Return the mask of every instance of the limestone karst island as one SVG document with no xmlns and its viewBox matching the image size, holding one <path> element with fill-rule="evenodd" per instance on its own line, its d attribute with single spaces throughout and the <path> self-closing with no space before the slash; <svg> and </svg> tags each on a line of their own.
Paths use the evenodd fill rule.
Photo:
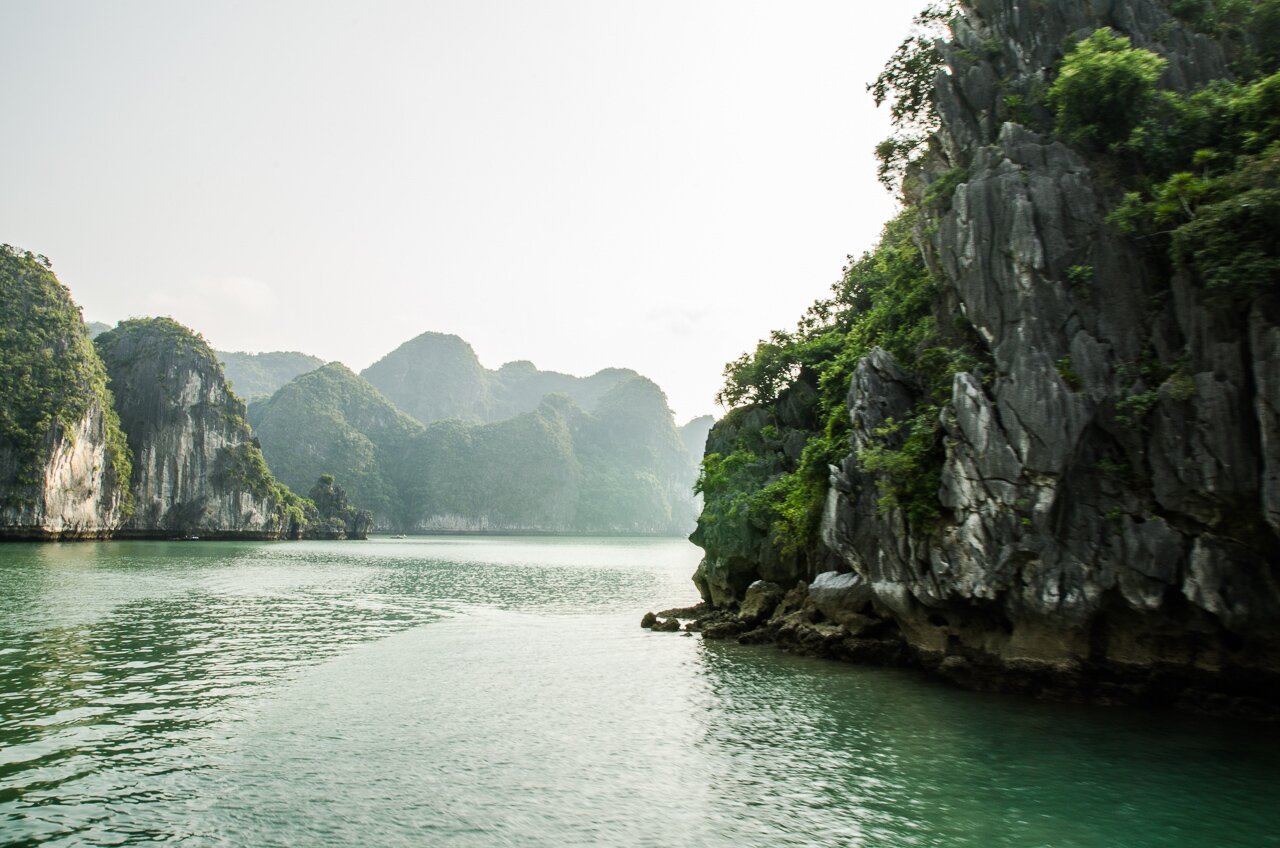
<svg viewBox="0 0 1280 848">
<path fill-rule="evenodd" d="M 409 4 L 179 8 L 150 1 L 69 21 L 42 4 L 9 4 L 0 40 L 16 123 L 0 144 L 13 173 L 0 209 L 0 423 L 0 846 L 609 845 L 1132 848 L 1277 845 L 1274 789 L 1280 777 L 1280 0 L 959 0 L 894 11 L 832 2 L 786 5 Z"/>
</svg>

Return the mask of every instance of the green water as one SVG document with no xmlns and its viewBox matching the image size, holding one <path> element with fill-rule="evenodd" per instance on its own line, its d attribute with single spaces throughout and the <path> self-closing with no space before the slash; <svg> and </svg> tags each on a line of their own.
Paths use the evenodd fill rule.
<svg viewBox="0 0 1280 848">
<path fill-rule="evenodd" d="M 1280 845 L 1280 744 L 1272 731 L 1189 718 L 1039 704 L 948 689 L 904 672 L 856 668 L 637 628 L 643 611 L 693 600 L 688 580 L 699 551 L 680 541 L 432 538 L 354 543 L 128 543 L 0 546 L 0 844 L 11 845 L 571 846 L 1250 846 Z"/>
</svg>

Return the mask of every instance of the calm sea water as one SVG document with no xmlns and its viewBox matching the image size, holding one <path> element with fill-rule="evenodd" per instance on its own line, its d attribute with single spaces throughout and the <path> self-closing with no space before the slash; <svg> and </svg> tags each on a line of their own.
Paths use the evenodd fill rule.
<svg viewBox="0 0 1280 848">
<path fill-rule="evenodd" d="M 427 538 L 356 543 L 131 543 L 0 546 L 0 845 L 484 846 L 1117 846 L 1280 846 L 1280 744 L 1272 731 L 1187 718 L 1050 705 L 956 691 L 903 672 L 851 667 L 638 628 L 643 611 L 695 600 L 689 581 L 699 551 L 683 541 L 637 540 Z"/>
</svg>

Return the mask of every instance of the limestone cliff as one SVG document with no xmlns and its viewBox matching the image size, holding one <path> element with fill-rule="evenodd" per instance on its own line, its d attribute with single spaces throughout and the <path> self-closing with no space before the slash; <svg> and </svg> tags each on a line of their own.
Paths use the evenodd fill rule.
<svg viewBox="0 0 1280 848">
<path fill-rule="evenodd" d="M 930 279 L 930 323 L 915 344 L 862 353 L 845 376 L 848 447 L 832 461 L 817 537 L 787 552 L 776 536 L 790 514 L 721 542 L 727 509 L 704 519 L 696 537 L 708 550 L 697 580 L 707 601 L 744 612 L 730 629 L 841 657 L 919 663 L 961 683 L 1074 699 L 1172 704 L 1200 710 L 1275 717 L 1280 678 L 1280 308 L 1272 266 L 1258 263 L 1254 280 L 1224 297 L 1210 269 L 1158 250 L 1158 237 L 1137 237 L 1117 225 L 1115 211 L 1139 196 L 1124 168 L 1151 161 L 1151 152 L 1084 141 L 1056 126 L 1043 94 L 1059 75 L 1065 47 L 1105 27 L 1162 58 L 1157 110 L 1234 72 L 1246 42 L 1201 33 L 1155 0 L 1119 2 L 972 0 L 952 24 L 932 91 L 938 121 L 907 178 L 914 241 Z M 785 441 L 788 422 L 783 401 L 770 398 L 716 426 L 708 451 L 744 425 Z M 800 422 L 802 435 L 789 465 L 784 450 L 751 454 L 778 458 L 778 468 L 751 479 L 793 473 L 815 422 Z M 929 351 L 961 349 L 941 377 L 930 369 Z M 1248 188 L 1271 192 L 1266 169 Z M 1194 144 L 1225 149 L 1211 132 Z M 1208 219 L 1188 202 L 1185 221 Z M 780 398 L 807 390 L 798 378 Z"/>
<path fill-rule="evenodd" d="M 168 318 L 127 320 L 95 340 L 115 390 L 117 409 L 134 458 L 132 488 L 135 505 L 133 516 L 116 532 L 117 537 L 192 536 L 207 538 L 273 539 L 297 534 L 301 528 L 301 510 L 271 476 L 246 422 L 244 404 L 229 390 L 218 360 L 203 338 Z"/>
<path fill-rule="evenodd" d="M 129 509 L 127 486 L 130 462 L 101 363 L 95 353 L 78 308 L 42 258 L 7 247 L 0 248 L 0 300 L 5 304 L 0 323 L 0 539 L 100 538 L 110 534 Z"/>
</svg>

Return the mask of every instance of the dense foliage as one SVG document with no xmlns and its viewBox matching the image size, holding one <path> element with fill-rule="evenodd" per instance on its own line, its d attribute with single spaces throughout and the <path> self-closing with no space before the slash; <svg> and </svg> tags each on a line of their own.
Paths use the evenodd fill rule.
<svg viewBox="0 0 1280 848">
<path fill-rule="evenodd" d="M 117 480 L 126 485 L 130 475 L 130 456 L 107 386 L 107 374 L 90 340 L 80 312 L 66 288 L 55 277 L 47 259 L 3 244 L 0 248 L 0 300 L 5 304 L 0 316 L 0 444 L 11 451 L 17 466 L 15 482 L 19 487 L 35 485 L 52 437 L 68 438 L 94 405 L 101 409 L 106 423 L 107 457 Z"/>
<path fill-rule="evenodd" d="M 1116 225 L 1166 253 L 1173 265 L 1190 271 L 1203 286 L 1207 298 L 1224 304 L 1240 303 L 1280 285 L 1280 154 L 1280 72 L 1249 81 L 1221 81 L 1185 96 L 1165 92 L 1151 113 L 1115 151 L 1129 166 L 1125 199 L 1111 217 Z"/>
<path fill-rule="evenodd" d="M 1058 132 L 1075 143 L 1105 146 L 1127 137 L 1136 122 L 1142 118 L 1155 94 L 1155 83 L 1167 63 L 1165 59 L 1147 50 L 1133 49 L 1129 38 L 1118 35 L 1107 27 L 1096 31 L 1071 49 L 1064 58 L 1057 77 L 1048 90 L 1047 99 L 1058 118 Z"/>
<path fill-rule="evenodd" d="M 345 490 L 337 483 L 332 475 L 325 474 L 320 476 L 308 493 L 309 530 L 322 532 L 329 535 L 345 535 L 351 533 L 363 534 L 372 523 L 372 515 L 367 511 L 361 510 L 351 503 Z M 310 514 L 313 507 L 314 515 Z"/>
<path fill-rule="evenodd" d="M 377 390 L 339 363 L 331 363 L 294 379 L 269 399 L 250 405 L 250 420 L 276 474 L 289 485 L 303 490 L 323 474 L 333 475 L 357 505 L 381 516 L 392 515 L 402 483 L 403 461 L 412 440 L 421 435 L 422 426 L 392 406 Z"/>
<path fill-rule="evenodd" d="M 901 507 L 911 522 L 923 527 L 938 517 L 938 478 L 943 454 L 937 409 L 948 398 L 952 375 L 977 363 L 965 344 L 947 339 L 934 318 L 937 285 L 912 238 L 918 213 L 908 210 L 888 224 L 878 247 L 848 266 L 829 297 L 814 304 L 794 331 L 776 331 L 754 351 L 727 365 L 720 400 L 736 407 L 717 429 L 735 434 L 729 449 L 708 454 L 698 486 L 706 501 L 698 532 L 706 542 L 766 533 L 769 545 L 785 553 L 814 543 L 827 486 L 828 468 L 849 453 L 850 427 L 847 396 L 853 371 L 860 359 L 879 346 L 920 376 L 927 397 L 908 419 L 879 434 L 860 458 L 867 469 L 882 472 L 881 508 Z M 734 426 L 751 418 L 767 422 L 760 426 Z"/>
</svg>

